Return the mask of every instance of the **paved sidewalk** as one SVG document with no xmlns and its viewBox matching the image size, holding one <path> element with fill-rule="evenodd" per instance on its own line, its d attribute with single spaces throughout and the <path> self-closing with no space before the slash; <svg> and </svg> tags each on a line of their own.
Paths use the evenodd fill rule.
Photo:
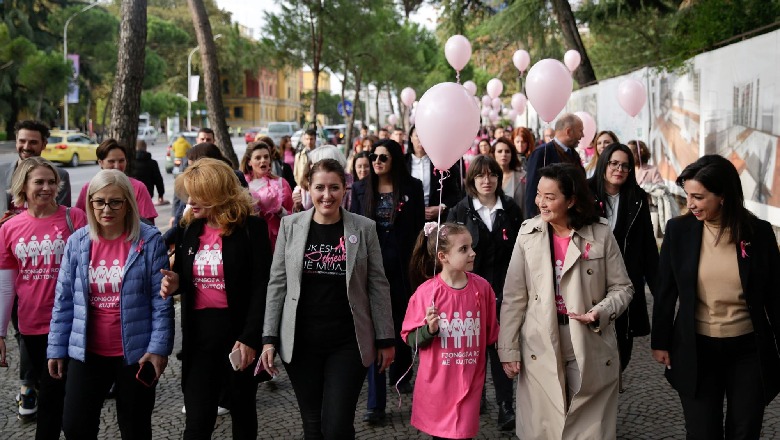
<svg viewBox="0 0 780 440">
<path fill-rule="evenodd" d="M 664 380 L 662 368 L 651 359 L 649 348 L 649 337 L 636 339 L 632 360 L 624 377 L 626 392 L 620 396 L 618 422 L 618 438 L 627 440 L 642 439 L 685 439 L 681 409 L 677 395 Z M 286 376 L 283 372 L 274 382 L 259 385 L 257 400 L 260 439 L 302 439 L 301 425 L 294 394 Z M 180 388 L 180 362 L 172 356 L 167 370 L 159 384 L 155 411 L 153 415 L 154 439 L 181 439 L 185 416 L 181 412 L 183 399 Z M 16 342 L 10 337 L 8 343 L 11 368 L 0 370 L 0 439 L 34 439 L 35 423 L 23 424 L 16 419 L 17 410 L 13 398 L 17 392 L 18 360 Z M 397 397 L 388 397 L 388 418 L 385 427 L 371 428 L 360 421 L 366 401 L 366 388 L 364 387 L 356 414 L 357 438 L 362 439 L 429 439 L 409 425 L 411 395 L 405 395 L 399 410 Z M 495 426 L 496 408 L 490 379 L 488 379 L 489 414 L 482 415 L 479 439 L 494 439 L 515 438 L 512 433 L 500 433 Z M 766 410 L 762 439 L 780 439 L 780 402 L 777 398 Z M 115 401 L 107 400 L 104 408 L 99 439 L 120 439 L 116 420 Z M 220 418 L 213 439 L 230 439 L 230 416 Z M 177 333 L 176 348 L 180 347 L 180 334 Z M 177 323 L 180 318 L 177 308 Z"/>
</svg>

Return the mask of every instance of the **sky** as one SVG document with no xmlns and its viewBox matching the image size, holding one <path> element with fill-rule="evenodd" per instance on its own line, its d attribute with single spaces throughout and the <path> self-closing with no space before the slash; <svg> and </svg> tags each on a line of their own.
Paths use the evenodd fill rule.
<svg viewBox="0 0 780 440">
<path fill-rule="evenodd" d="M 255 37 L 259 36 L 263 25 L 265 12 L 278 12 L 278 0 L 256 0 L 252 1 L 244 0 L 216 0 L 217 5 L 222 9 L 232 13 L 232 20 L 253 30 Z M 434 30 L 437 14 L 437 10 L 425 2 L 416 13 L 411 16 L 411 20 L 424 26 L 429 29 Z M 341 87 L 340 82 L 333 76 L 331 76 L 331 89 L 333 93 L 340 93 Z"/>
</svg>

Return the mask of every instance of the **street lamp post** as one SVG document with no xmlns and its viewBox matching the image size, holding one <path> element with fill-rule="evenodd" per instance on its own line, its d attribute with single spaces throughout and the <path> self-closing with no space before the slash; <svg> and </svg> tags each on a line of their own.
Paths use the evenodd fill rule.
<svg viewBox="0 0 780 440">
<path fill-rule="evenodd" d="M 64 26 L 63 35 L 63 49 L 64 61 L 67 62 L 67 30 L 70 23 L 76 16 L 98 5 L 99 4 L 96 2 L 86 6 L 80 10 L 69 17 L 66 21 Z M 64 96 L 64 129 L 67 131 L 69 128 L 68 98 L 68 89 Z"/>
<path fill-rule="evenodd" d="M 187 130 L 190 131 L 192 130 L 191 121 L 191 102 L 192 104 L 190 88 L 191 90 L 191 63 L 193 55 L 199 50 L 199 46 L 197 46 L 191 50 L 188 56 L 187 73 L 188 82 L 187 83 L 187 101 L 188 105 L 187 112 Z M 215 41 L 223 36 L 221 34 L 216 34 L 213 39 Z"/>
</svg>

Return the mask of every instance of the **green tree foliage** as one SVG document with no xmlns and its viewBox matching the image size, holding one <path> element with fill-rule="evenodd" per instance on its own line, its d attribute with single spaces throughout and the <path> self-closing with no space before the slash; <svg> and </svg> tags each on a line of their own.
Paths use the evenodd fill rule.
<svg viewBox="0 0 780 440">
<path fill-rule="evenodd" d="M 187 107 L 187 101 L 184 97 L 168 92 L 147 91 L 142 92 L 141 99 L 141 112 L 147 112 L 162 119 L 175 116 L 178 112 L 179 115 L 186 115 Z"/>
<path fill-rule="evenodd" d="M 36 102 L 35 109 L 35 119 L 41 119 L 43 115 L 49 118 L 55 118 L 57 108 L 49 103 L 58 103 L 67 90 L 69 80 L 72 76 L 72 66 L 70 62 L 65 62 L 60 54 L 50 52 L 38 51 L 27 59 L 19 70 L 18 83 L 27 90 L 28 95 L 33 96 Z"/>
</svg>

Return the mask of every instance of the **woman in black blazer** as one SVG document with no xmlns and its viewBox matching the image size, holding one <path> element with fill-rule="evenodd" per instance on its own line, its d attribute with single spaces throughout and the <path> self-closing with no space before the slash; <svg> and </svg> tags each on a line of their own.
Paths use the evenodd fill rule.
<svg viewBox="0 0 780 440">
<path fill-rule="evenodd" d="M 370 159 L 372 166 L 369 176 L 353 184 L 350 211 L 375 220 L 382 254 L 385 273 L 390 284 L 391 300 L 396 342 L 395 360 L 389 370 L 389 380 L 394 387 L 411 365 L 411 350 L 400 337 L 401 324 L 412 292 L 408 275 L 410 259 L 417 236 L 424 223 L 424 207 L 422 185 L 420 181 L 411 177 L 405 166 L 401 146 L 393 140 L 387 139 L 375 143 Z M 385 417 L 386 395 L 386 380 L 384 374 L 379 374 L 379 368 L 374 364 L 368 372 L 369 390 L 367 409 L 364 421 L 371 423 L 381 423 Z M 412 389 L 408 374 L 398 386 L 401 392 L 410 393 Z"/>
<path fill-rule="evenodd" d="M 594 176 L 587 181 L 595 198 L 597 211 L 601 217 L 608 219 L 624 260 L 628 274 L 634 287 L 634 295 L 627 311 L 619 316 L 615 322 L 621 366 L 621 371 L 625 370 L 631 358 L 634 337 L 646 336 L 650 334 L 650 325 L 645 294 L 645 282 L 649 286 L 651 294 L 655 291 L 659 255 L 651 220 L 647 193 L 638 186 L 636 179 L 633 156 L 629 148 L 622 144 L 615 143 L 607 147 L 599 157 L 594 169 Z"/>
<path fill-rule="evenodd" d="M 489 282 L 496 296 L 496 311 L 500 315 L 505 279 L 517 236 L 523 218 L 521 210 L 512 197 L 505 195 L 502 189 L 503 172 L 496 160 L 489 156 L 479 155 L 472 161 L 466 176 L 466 187 L 467 195 L 449 213 L 447 221 L 464 224 L 470 232 L 472 239 L 472 248 L 476 254 L 472 272 L 482 277 Z M 487 346 L 487 352 L 489 359 L 497 404 L 499 408 L 497 422 L 500 429 L 505 431 L 515 428 L 515 412 L 513 406 L 513 389 L 512 380 L 508 378 L 504 371 L 495 346 Z M 483 216 L 489 216 L 490 226 L 485 223 Z M 483 405 L 485 400 L 483 387 Z"/>
<path fill-rule="evenodd" d="M 204 158 L 190 165 L 177 181 L 186 191 L 190 208 L 183 216 L 184 226 L 177 231 L 173 271 L 164 271 L 161 295 L 181 294 L 182 303 L 182 383 L 186 412 L 184 439 L 211 438 L 217 414 L 215 410 L 220 397 L 220 385 L 223 381 L 230 397 L 233 439 L 255 439 L 257 435 L 257 416 L 255 398 L 257 385 L 253 377 L 254 361 L 260 353 L 266 295 L 271 259 L 269 238 L 265 221 L 252 215 L 252 198 L 240 185 L 232 169 L 221 161 Z M 235 370 L 227 356 L 234 350 L 241 354 Z"/>
<path fill-rule="evenodd" d="M 765 406 L 780 392 L 780 355 L 777 343 L 780 339 L 780 253 L 770 224 L 757 218 L 745 208 L 741 184 L 737 169 L 726 159 L 717 155 L 707 155 L 685 168 L 676 181 L 686 191 L 689 214 L 668 221 L 660 258 L 658 290 L 655 295 L 651 346 L 654 358 L 666 366 L 666 377 L 681 397 L 688 439 L 724 439 L 745 439 L 759 439 Z M 727 400 L 727 413 L 724 431 L 722 409 L 724 394 Z M 679 298 L 679 311 L 674 315 Z"/>
</svg>

